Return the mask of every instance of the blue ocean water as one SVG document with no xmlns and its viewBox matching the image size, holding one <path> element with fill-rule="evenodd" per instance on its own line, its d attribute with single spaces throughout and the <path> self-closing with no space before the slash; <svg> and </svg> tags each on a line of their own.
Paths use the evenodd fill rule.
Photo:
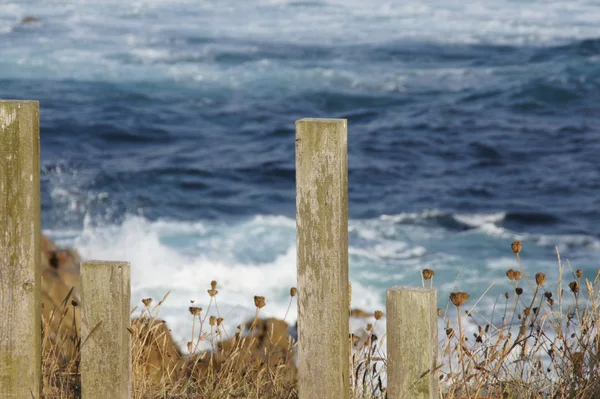
<svg viewBox="0 0 600 399">
<path fill-rule="evenodd" d="M 263 0 L 205 2 L 152 0 L 126 2 L 98 1 L 0 1 L 0 98 L 40 100 L 41 120 L 43 230 L 62 244 L 75 246 L 86 258 L 125 260 L 132 262 L 133 301 L 173 290 L 161 313 L 182 340 L 191 322 L 185 313 L 190 300 L 206 303 L 209 281 L 218 279 L 224 308 L 239 321 L 253 314 L 253 295 L 267 296 L 266 313 L 282 317 L 287 307 L 289 287 L 295 285 L 295 200 L 294 121 L 304 117 L 348 118 L 349 134 L 350 269 L 354 306 L 369 310 L 384 309 L 386 287 L 421 284 L 419 269 L 433 267 L 442 303 L 452 289 L 468 290 L 475 299 L 496 282 L 479 306 L 487 308 L 509 287 L 503 272 L 518 265 L 509 245 L 514 239 L 524 240 L 523 260 L 528 271 L 546 271 L 550 281 L 558 275 L 555 247 L 590 279 L 597 274 L 600 249 L 600 4 L 594 1 L 482 0 L 460 3 L 451 1 Z M 19 24 L 28 15 L 39 18 L 38 22 Z"/>
</svg>

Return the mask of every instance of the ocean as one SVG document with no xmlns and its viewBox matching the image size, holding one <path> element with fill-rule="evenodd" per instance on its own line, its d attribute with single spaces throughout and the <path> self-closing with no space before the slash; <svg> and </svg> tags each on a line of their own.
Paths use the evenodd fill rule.
<svg viewBox="0 0 600 399">
<path fill-rule="evenodd" d="M 558 274 L 556 247 L 564 260 L 592 280 L 600 265 L 600 3 L 594 1 L 478 0 L 463 3 L 447 0 L 417 1 L 302 0 L 194 1 L 140 0 L 128 2 L 83 1 L 0 0 L 0 98 L 40 100 L 43 231 L 62 245 L 75 247 L 85 259 L 124 260 L 132 263 L 132 307 L 148 296 L 158 300 L 171 291 L 160 311 L 180 343 L 186 342 L 191 327 L 190 300 L 206 308 L 211 279 L 219 282 L 218 304 L 230 329 L 254 315 L 253 295 L 266 296 L 264 315 L 283 317 L 289 304 L 289 288 L 296 285 L 294 121 L 306 117 L 346 118 L 348 122 L 350 274 L 354 308 L 385 310 L 385 289 L 397 285 L 422 285 L 420 269 L 433 268 L 441 308 L 452 290 L 469 291 L 472 305 L 493 284 L 476 309 L 489 314 L 497 299 L 512 288 L 504 272 L 519 265 L 509 245 L 515 240 L 523 240 L 522 260 L 530 275 L 544 271 L 551 291 Z M 293 303 L 287 320 L 294 323 L 297 309 Z M 25 16 L 34 16 L 40 20 L 21 25 Z M 567 283 L 573 270 L 566 266 Z"/>
</svg>

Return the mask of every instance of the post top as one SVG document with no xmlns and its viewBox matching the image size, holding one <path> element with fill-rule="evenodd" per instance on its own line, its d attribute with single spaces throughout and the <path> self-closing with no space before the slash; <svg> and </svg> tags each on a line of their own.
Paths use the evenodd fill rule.
<svg viewBox="0 0 600 399">
<path fill-rule="evenodd" d="M 37 100 L 14 100 L 4 99 L 0 99 L 0 103 L 11 103 L 15 104 L 24 103 L 34 103 L 39 104 L 39 101 Z"/>
<path fill-rule="evenodd" d="M 303 118 L 301 119 L 296 121 L 296 124 L 304 122 L 313 123 L 347 123 L 347 119 L 335 118 Z"/>
<path fill-rule="evenodd" d="M 410 286 L 395 286 L 393 287 L 392 287 L 387 290 L 388 292 L 392 291 L 397 292 L 401 291 L 416 292 L 421 292 L 426 293 L 431 292 L 437 290 L 434 288 L 429 288 Z"/>
</svg>

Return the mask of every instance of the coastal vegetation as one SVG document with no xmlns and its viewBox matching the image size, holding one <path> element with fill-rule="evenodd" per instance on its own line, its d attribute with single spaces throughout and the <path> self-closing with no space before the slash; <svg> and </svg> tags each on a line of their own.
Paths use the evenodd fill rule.
<svg viewBox="0 0 600 399">
<path fill-rule="evenodd" d="M 600 275 L 588 280 L 581 269 L 574 269 L 557 254 L 559 273 L 558 281 L 548 281 L 544 272 L 528 271 L 521 259 L 522 243 L 516 242 L 511 245 L 518 266 L 505 272 L 511 287 L 497 302 L 491 314 L 478 306 L 485 293 L 478 299 L 465 290 L 453 292 L 438 311 L 440 334 L 437 371 L 442 398 L 568 398 L 579 399 L 600 397 L 598 319 L 600 315 L 598 295 Z M 254 318 L 243 325 L 229 326 L 218 308 L 219 288 L 216 280 L 206 287 L 208 305 L 205 310 L 194 303 L 182 311 L 181 317 L 192 317 L 193 325 L 185 354 L 173 339 L 167 325 L 159 317 L 160 307 L 168 298 L 168 293 L 160 300 L 145 297 L 132 312 L 131 338 L 133 363 L 132 379 L 134 398 L 297 398 L 296 342 L 290 334 L 286 314 L 280 319 L 263 317 L 261 311 L 268 303 L 268 297 L 256 296 L 250 299 L 256 310 Z M 76 398 L 80 396 L 79 351 L 83 343 L 78 335 L 79 314 L 77 270 L 79 259 L 75 251 L 57 248 L 49 239 L 42 239 L 43 262 L 43 391 L 46 398 Z M 351 315 L 364 317 L 364 335 L 350 335 L 349 343 L 352 347 L 349 371 L 353 398 L 386 398 L 386 336 L 376 334 L 385 316 L 382 311 L 367 312 L 352 308 Z M 422 270 L 423 284 L 434 286 L 435 270 Z M 297 289 L 290 288 L 290 303 L 296 299 Z"/>
</svg>

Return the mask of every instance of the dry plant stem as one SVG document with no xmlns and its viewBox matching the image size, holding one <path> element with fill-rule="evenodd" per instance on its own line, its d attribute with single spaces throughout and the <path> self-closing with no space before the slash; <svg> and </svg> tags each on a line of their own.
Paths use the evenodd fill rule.
<svg viewBox="0 0 600 399">
<path fill-rule="evenodd" d="M 290 299 L 286 312 L 284 316 L 283 321 L 286 321 L 287 316 L 291 307 L 292 301 L 293 301 L 293 297 L 290 297 Z"/>
<path fill-rule="evenodd" d="M 519 254 L 515 254 L 518 260 L 520 266 L 521 272 L 527 282 L 529 286 L 532 291 L 534 290 L 534 287 L 530 281 L 524 269 L 524 267 Z"/>
<path fill-rule="evenodd" d="M 457 306 L 458 323 L 459 331 L 459 343 L 460 359 L 463 376 L 464 382 L 464 386 L 468 399 L 471 399 L 470 390 L 469 392 L 468 382 L 466 378 L 466 369 L 464 361 L 465 353 L 464 354 L 463 344 L 464 340 L 463 335 L 462 324 L 461 319 L 462 319 L 460 311 L 460 306 Z"/>
</svg>

